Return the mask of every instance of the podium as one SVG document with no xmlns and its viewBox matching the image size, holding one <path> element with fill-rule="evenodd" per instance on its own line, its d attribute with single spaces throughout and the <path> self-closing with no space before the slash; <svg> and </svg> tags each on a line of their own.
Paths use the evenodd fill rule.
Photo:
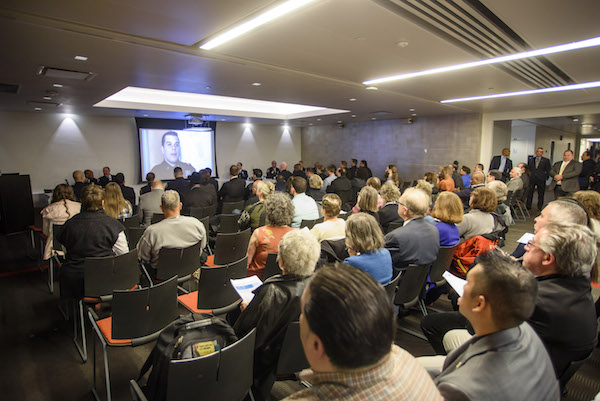
<svg viewBox="0 0 600 401">
<path fill-rule="evenodd" d="M 34 223 L 34 215 L 33 200 L 29 175 L 11 174 L 2 174 L 0 177 L 0 233 L 7 234 L 24 231 Z"/>
</svg>

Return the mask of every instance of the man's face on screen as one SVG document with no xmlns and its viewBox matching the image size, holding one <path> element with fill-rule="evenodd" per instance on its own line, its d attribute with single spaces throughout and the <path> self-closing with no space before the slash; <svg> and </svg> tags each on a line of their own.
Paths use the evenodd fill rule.
<svg viewBox="0 0 600 401">
<path fill-rule="evenodd" d="M 180 144 L 179 140 L 177 136 L 168 135 L 165 138 L 163 146 L 162 145 L 163 156 L 166 161 L 173 164 L 179 161 L 180 155 Z"/>
</svg>

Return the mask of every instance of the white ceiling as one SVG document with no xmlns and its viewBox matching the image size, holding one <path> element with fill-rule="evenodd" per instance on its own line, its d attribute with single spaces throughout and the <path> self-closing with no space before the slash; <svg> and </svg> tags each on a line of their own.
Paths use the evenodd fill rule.
<svg viewBox="0 0 600 401">
<path fill-rule="evenodd" d="M 388 6 L 412 0 L 318 0 L 298 12 L 271 23 L 212 51 L 198 50 L 198 43 L 278 2 L 267 0 L 175 0 L 167 2 L 132 0 L 54 0 L 3 0 L 0 6 L 0 83 L 20 84 L 18 94 L 0 93 L 0 110 L 29 111 L 48 94 L 61 106 L 41 111 L 181 118 L 187 113 L 92 108 L 94 104 L 128 86 L 277 101 L 351 110 L 350 113 L 289 121 L 301 125 L 370 120 L 374 118 L 407 118 L 412 107 L 419 116 L 482 112 L 501 112 L 600 103 L 600 89 L 596 89 L 453 104 L 439 104 L 442 99 L 533 89 L 532 85 L 524 82 L 497 66 L 492 66 L 381 84 L 378 91 L 367 91 L 361 82 L 373 78 L 476 60 L 477 56 L 412 19 L 391 11 Z M 534 49 L 600 36 L 600 0 L 565 0 L 482 0 L 483 4 Z M 576 82 L 600 80 L 600 47 L 549 56 L 545 57 Z M 89 81 L 62 80 L 63 88 L 52 88 L 54 80 L 36 74 L 41 65 L 66 69 L 92 72 L 97 75 Z M 75 54 L 89 57 L 87 62 L 74 61 Z M 252 82 L 262 82 L 260 87 L 251 86 Z M 212 116 L 216 120 L 235 118 Z M 408 42 L 406 47 L 399 46 L 398 42 Z M 372 114 L 384 111 L 390 114 Z"/>
</svg>

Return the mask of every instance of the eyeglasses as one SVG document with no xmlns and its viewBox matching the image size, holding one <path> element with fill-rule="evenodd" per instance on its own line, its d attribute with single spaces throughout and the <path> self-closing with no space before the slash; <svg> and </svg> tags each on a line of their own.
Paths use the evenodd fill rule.
<svg viewBox="0 0 600 401">
<path fill-rule="evenodd" d="M 533 242 L 533 238 L 532 240 L 528 241 L 526 245 L 532 248 L 536 248 L 541 249 L 539 245 L 538 245 Z"/>
</svg>

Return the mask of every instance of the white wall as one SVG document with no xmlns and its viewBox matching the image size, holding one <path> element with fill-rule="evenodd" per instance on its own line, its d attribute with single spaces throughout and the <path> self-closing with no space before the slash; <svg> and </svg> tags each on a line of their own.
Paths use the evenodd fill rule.
<svg viewBox="0 0 600 401">
<path fill-rule="evenodd" d="M 137 130 L 134 119 L 130 117 L 68 116 L 63 114 L 12 112 L 0 112 L 0 172 L 5 173 L 17 172 L 31 175 L 32 192 L 36 193 L 51 188 L 67 179 L 71 184 L 73 170 L 91 168 L 98 178 L 104 165 L 110 166 L 113 174 L 123 171 L 128 185 L 139 188 L 139 148 Z M 227 177 L 229 165 L 238 161 L 244 162 L 244 168 L 250 170 L 255 167 L 265 170 L 272 159 L 283 160 L 293 163 L 301 159 L 301 140 L 300 129 L 295 128 L 284 131 L 280 125 L 258 126 L 245 130 L 242 123 L 218 123 L 216 139 L 217 162 L 220 175 Z"/>
<path fill-rule="evenodd" d="M 536 147 L 536 125 L 526 122 L 518 120 L 512 121 L 511 143 L 510 147 L 511 151 L 511 155 L 510 157 L 513 162 L 513 166 L 516 166 L 519 162 L 528 163 L 528 155 L 533 155 Z"/>
</svg>

